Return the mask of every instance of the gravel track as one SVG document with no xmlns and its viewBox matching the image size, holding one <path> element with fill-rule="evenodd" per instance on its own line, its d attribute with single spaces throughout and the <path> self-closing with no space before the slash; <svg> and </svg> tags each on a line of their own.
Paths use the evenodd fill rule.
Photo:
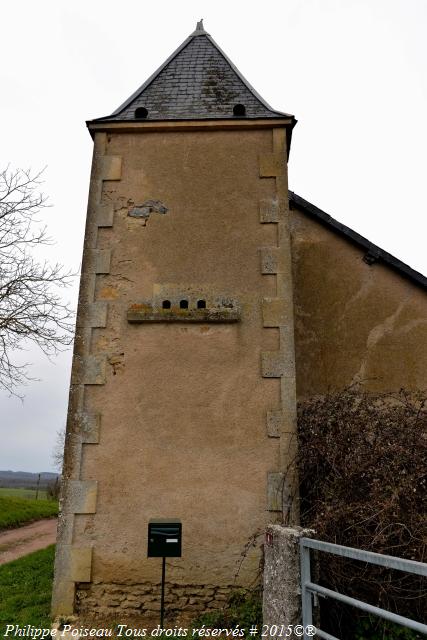
<svg viewBox="0 0 427 640">
<path fill-rule="evenodd" d="M 57 518 L 50 518 L 37 521 L 21 527 L 0 532 L 0 565 L 4 564 L 55 543 L 56 541 Z"/>
</svg>

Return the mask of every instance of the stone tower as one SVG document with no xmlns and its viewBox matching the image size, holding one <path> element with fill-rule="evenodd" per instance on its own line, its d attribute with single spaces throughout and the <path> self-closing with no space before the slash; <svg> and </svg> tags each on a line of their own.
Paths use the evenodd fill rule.
<svg viewBox="0 0 427 640">
<path fill-rule="evenodd" d="M 288 220 L 287 160 L 295 117 L 269 108 L 199 23 L 196 29 L 170 57 L 115 113 L 88 123 L 94 146 L 69 407 L 62 504 L 56 560 L 53 614 L 89 613 L 146 615 L 158 610 L 159 562 L 147 557 L 147 525 L 149 518 L 177 516 L 183 524 L 183 556 L 167 563 L 169 610 L 196 611 L 218 608 L 232 586 L 248 586 L 257 575 L 261 554 L 259 535 L 267 523 L 295 517 L 292 469 L 296 407 L 292 277 Z"/>
</svg>

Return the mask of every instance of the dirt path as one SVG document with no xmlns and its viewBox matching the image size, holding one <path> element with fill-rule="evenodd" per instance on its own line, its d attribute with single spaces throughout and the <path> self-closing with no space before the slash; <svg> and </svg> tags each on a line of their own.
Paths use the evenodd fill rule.
<svg viewBox="0 0 427 640">
<path fill-rule="evenodd" d="M 32 523 L 18 528 L 0 532 L 0 565 L 1 565 L 48 546 L 55 543 L 56 539 L 57 518 L 51 518 L 38 521 Z"/>
</svg>

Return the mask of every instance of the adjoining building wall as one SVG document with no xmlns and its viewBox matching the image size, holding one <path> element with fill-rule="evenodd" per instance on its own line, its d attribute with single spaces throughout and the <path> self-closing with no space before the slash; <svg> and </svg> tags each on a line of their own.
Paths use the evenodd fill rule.
<svg viewBox="0 0 427 640">
<path fill-rule="evenodd" d="M 363 259 L 365 251 L 295 208 L 291 212 L 291 228 L 294 284 L 297 391 L 300 400 L 343 388 L 361 381 L 365 389 L 374 392 L 396 392 L 403 387 L 412 390 L 427 390 L 427 298 L 425 290 L 382 263 L 368 265 Z"/>
<path fill-rule="evenodd" d="M 256 539 L 267 523 L 281 520 L 283 506 L 290 518 L 289 490 L 283 492 L 283 472 L 292 457 L 295 423 L 295 372 L 291 265 L 288 222 L 285 128 L 259 128 L 255 125 L 239 130 L 175 130 L 96 133 L 67 432 L 64 493 L 55 574 L 53 614 L 102 612 L 143 613 L 159 607 L 149 587 L 159 582 L 160 562 L 147 557 L 147 520 L 158 517 L 179 517 L 183 524 L 183 557 L 167 562 L 168 582 L 174 584 L 175 608 L 198 610 L 218 607 L 231 585 L 249 586 L 259 571 L 261 539 Z M 154 309 L 157 314 L 188 313 L 179 309 L 179 301 L 188 300 L 190 311 L 203 299 L 209 310 L 219 304 L 227 317 L 231 304 L 240 315 L 239 321 L 225 322 L 220 312 L 218 321 L 190 322 L 131 322 L 127 319 Z M 166 300 L 171 301 L 172 312 L 162 310 Z"/>
</svg>

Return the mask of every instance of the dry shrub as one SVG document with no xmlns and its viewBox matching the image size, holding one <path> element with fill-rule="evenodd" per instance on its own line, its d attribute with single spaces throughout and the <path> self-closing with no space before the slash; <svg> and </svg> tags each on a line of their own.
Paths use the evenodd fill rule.
<svg viewBox="0 0 427 640">
<path fill-rule="evenodd" d="M 316 538 L 339 544 L 425 562 L 427 537 L 426 520 L 427 396 L 401 391 L 395 394 L 372 395 L 360 389 L 353 388 L 301 403 L 299 407 L 299 459 L 302 524 L 316 530 Z M 321 582 L 329 587 L 379 606 L 420 620 L 425 619 L 427 608 L 425 582 L 416 576 L 319 553 Z M 322 607 L 331 610 L 339 617 L 340 606 Z"/>
</svg>

